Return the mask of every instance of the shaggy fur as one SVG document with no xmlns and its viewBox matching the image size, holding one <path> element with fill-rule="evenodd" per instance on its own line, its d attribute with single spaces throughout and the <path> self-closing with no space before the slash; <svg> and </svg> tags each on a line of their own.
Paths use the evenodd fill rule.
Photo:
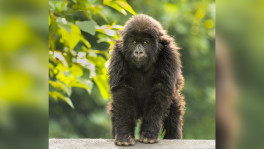
<svg viewBox="0 0 264 149">
<path fill-rule="evenodd" d="M 136 122 L 140 118 L 142 121 L 140 132 L 140 136 L 139 141 L 145 143 L 153 143 L 158 142 L 158 138 L 159 132 L 163 124 L 163 129 L 166 133 L 164 139 L 182 139 L 182 127 L 183 123 L 182 118 L 184 113 L 185 103 L 184 98 L 181 92 L 184 83 L 184 79 L 182 75 L 179 49 L 176 45 L 172 37 L 170 37 L 162 27 L 159 22 L 148 16 L 141 14 L 142 15 L 133 16 L 125 25 L 124 29 L 120 32 L 121 36 L 120 40 L 116 41 L 115 45 L 111 51 L 110 56 L 110 64 L 108 68 L 110 89 L 113 99 L 108 108 L 112 123 L 112 135 L 117 145 L 134 145 L 135 143 L 134 133 Z M 140 49 L 143 56 L 139 57 L 132 54 L 136 49 Z"/>
</svg>

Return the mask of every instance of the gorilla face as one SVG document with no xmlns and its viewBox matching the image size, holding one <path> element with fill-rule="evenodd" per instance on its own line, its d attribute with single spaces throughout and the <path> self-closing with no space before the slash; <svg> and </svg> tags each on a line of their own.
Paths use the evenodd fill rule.
<svg viewBox="0 0 264 149">
<path fill-rule="evenodd" d="M 156 59 L 157 59 L 157 55 L 159 51 L 158 44 L 158 42 L 153 35 L 150 34 L 145 32 L 141 32 L 131 31 L 124 37 L 123 43 L 124 47 L 123 51 L 124 51 L 125 58 L 129 63 L 132 66 L 139 69 L 142 68 L 147 67 L 154 63 L 155 63 Z"/>
</svg>

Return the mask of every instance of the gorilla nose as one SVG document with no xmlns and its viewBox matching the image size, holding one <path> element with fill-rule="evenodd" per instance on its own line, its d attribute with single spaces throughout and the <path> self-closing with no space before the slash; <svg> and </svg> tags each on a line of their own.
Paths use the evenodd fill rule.
<svg viewBox="0 0 264 149">
<path fill-rule="evenodd" d="M 136 50 L 135 49 L 134 54 L 136 57 L 140 57 L 144 55 L 144 52 L 142 51 Z"/>
<path fill-rule="evenodd" d="M 133 53 L 135 57 L 143 57 L 145 53 L 143 49 L 144 48 L 140 46 L 136 48 Z"/>
</svg>

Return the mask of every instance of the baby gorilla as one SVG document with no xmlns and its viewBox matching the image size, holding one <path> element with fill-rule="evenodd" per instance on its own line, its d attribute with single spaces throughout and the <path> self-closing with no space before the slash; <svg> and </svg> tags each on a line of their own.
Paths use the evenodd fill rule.
<svg viewBox="0 0 264 149">
<path fill-rule="evenodd" d="M 163 29 L 159 22 L 146 15 L 141 14 L 131 18 L 125 25 L 124 29 L 120 32 L 121 36 L 121 40 L 116 41 L 115 45 L 110 54 L 110 64 L 108 68 L 110 89 L 113 99 L 108 108 L 112 123 L 112 135 L 115 140 L 116 145 L 135 145 L 135 139 L 134 134 L 136 122 L 140 118 L 142 121 L 140 132 L 140 136 L 139 141 L 145 143 L 153 143 L 158 142 L 159 132 L 163 124 L 163 131 L 165 131 L 165 135 L 164 139 L 182 139 L 182 119 L 184 112 L 185 104 L 183 95 L 180 92 L 184 83 L 184 79 L 182 75 L 180 56 L 178 49 L 172 38 Z"/>
</svg>

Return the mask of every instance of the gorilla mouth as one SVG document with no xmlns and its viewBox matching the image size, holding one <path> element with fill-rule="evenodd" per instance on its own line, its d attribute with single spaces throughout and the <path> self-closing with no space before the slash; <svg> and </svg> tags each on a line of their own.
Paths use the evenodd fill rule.
<svg viewBox="0 0 264 149">
<path fill-rule="evenodd" d="M 133 57 L 133 59 L 134 63 L 138 63 L 143 64 L 146 62 L 146 57 L 142 57 L 138 58 L 139 57 Z"/>
<path fill-rule="evenodd" d="M 132 65 L 137 66 L 135 67 L 139 68 L 143 67 L 146 63 L 146 58 L 140 57 L 142 58 L 133 57 L 132 60 Z"/>
<path fill-rule="evenodd" d="M 134 61 L 139 62 L 141 62 L 145 60 L 144 58 L 134 58 Z"/>
</svg>

